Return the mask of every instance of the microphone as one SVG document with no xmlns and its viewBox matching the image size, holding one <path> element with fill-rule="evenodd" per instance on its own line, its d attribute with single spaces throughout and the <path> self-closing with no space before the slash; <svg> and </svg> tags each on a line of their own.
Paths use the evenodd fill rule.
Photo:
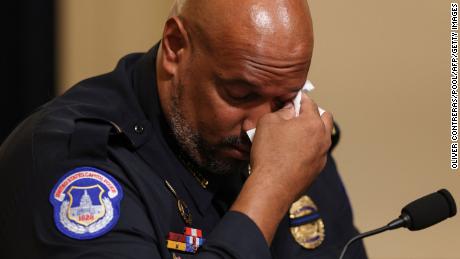
<svg viewBox="0 0 460 259">
<path fill-rule="evenodd" d="M 401 210 L 401 214 L 398 218 L 393 220 L 385 226 L 380 228 L 363 233 L 349 240 L 343 249 L 339 258 L 343 259 L 348 248 L 351 244 L 360 239 L 387 231 L 403 227 L 407 228 L 412 231 L 415 231 L 427 228 L 448 218 L 455 216 L 457 212 L 456 203 L 450 192 L 445 189 L 442 189 L 438 191 L 420 198 L 408 204 Z"/>
</svg>

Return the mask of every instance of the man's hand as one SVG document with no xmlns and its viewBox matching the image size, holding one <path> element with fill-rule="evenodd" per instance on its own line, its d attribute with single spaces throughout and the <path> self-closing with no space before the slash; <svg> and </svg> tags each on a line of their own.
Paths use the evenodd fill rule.
<svg viewBox="0 0 460 259">
<path fill-rule="evenodd" d="M 257 128 L 251 151 L 251 166 L 252 172 L 231 209 L 248 215 L 258 226 L 264 235 L 270 245 L 278 225 L 290 206 L 311 184 L 324 167 L 327 160 L 327 153 L 331 143 L 331 135 L 333 126 L 332 115 L 326 112 L 320 117 L 318 110 L 318 106 L 304 93 L 299 117 L 294 117 L 294 110 L 292 103 L 274 113 L 266 114 L 258 121 Z"/>
</svg>

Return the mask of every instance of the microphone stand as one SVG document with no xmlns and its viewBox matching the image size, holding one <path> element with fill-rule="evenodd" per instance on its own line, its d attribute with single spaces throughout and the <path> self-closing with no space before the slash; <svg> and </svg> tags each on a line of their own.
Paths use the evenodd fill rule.
<svg viewBox="0 0 460 259">
<path fill-rule="evenodd" d="M 343 249 L 339 259 L 343 259 L 348 247 L 357 240 L 384 232 L 388 230 L 396 229 L 401 227 L 405 227 L 412 231 L 420 230 L 431 226 L 456 215 L 457 209 L 455 201 L 449 191 L 445 189 L 442 189 L 438 191 L 420 198 L 410 203 L 403 208 L 400 216 L 383 227 L 363 233 L 355 237 L 348 241 Z M 427 213 L 427 211 L 433 211 L 437 213 Z"/>
<path fill-rule="evenodd" d="M 349 246 L 356 241 L 362 239 L 366 237 L 372 236 L 386 231 L 396 229 L 407 225 L 410 224 L 410 218 L 408 215 L 402 214 L 400 217 L 392 221 L 385 226 L 380 228 L 375 229 L 367 232 L 362 233 L 354 237 L 347 242 L 343 249 L 339 258 L 340 259 L 344 259 L 345 254 Z"/>
</svg>

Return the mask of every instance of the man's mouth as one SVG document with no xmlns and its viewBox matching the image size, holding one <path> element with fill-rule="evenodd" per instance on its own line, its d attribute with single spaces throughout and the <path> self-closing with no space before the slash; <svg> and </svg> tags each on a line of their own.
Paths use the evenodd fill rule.
<svg viewBox="0 0 460 259">
<path fill-rule="evenodd" d="M 245 161 L 249 160 L 250 154 L 250 148 L 246 146 L 238 146 L 232 145 L 222 150 L 226 155 L 227 156 L 231 157 L 234 159 L 241 160 L 245 160 Z"/>
<path fill-rule="evenodd" d="M 235 145 L 232 147 L 243 153 L 248 153 L 249 155 L 250 151 L 250 146 L 246 145 Z"/>
</svg>

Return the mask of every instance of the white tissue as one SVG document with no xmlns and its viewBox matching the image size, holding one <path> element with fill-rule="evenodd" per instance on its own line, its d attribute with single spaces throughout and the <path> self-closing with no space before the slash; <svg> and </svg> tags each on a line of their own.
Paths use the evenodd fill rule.
<svg viewBox="0 0 460 259">
<path fill-rule="evenodd" d="M 302 91 L 310 92 L 311 91 L 315 89 L 315 88 L 312 83 L 308 80 L 307 80 L 304 85 L 302 89 L 303 90 L 300 90 L 295 98 L 294 97 L 293 103 L 295 111 L 295 115 L 296 117 L 299 116 L 300 109 L 301 103 Z M 256 132 L 256 128 L 249 130 L 246 132 L 251 142 L 253 141 L 254 136 Z M 320 114 L 320 116 L 326 111 L 319 107 L 318 106 L 318 110 Z"/>
<path fill-rule="evenodd" d="M 254 128 L 245 132 L 247 133 L 247 134 L 251 142 L 252 142 L 256 131 L 256 128 Z"/>
</svg>

